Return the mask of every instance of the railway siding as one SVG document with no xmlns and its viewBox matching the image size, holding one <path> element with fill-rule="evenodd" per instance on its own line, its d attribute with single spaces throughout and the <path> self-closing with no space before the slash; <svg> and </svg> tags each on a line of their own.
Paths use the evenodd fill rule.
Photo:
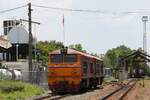
<svg viewBox="0 0 150 100">
<path fill-rule="evenodd" d="M 114 99 L 118 100 L 122 100 L 126 94 L 130 91 L 135 84 L 136 84 L 137 80 L 130 80 L 126 85 L 122 86 L 114 91 L 113 91 L 109 94 L 108 94 L 99 100 L 109 100 L 107 99 L 112 100 L 116 100 Z"/>
</svg>

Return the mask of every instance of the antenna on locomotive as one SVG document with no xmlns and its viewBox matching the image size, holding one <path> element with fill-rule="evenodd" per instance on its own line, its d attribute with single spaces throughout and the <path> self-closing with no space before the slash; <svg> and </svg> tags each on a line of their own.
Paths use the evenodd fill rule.
<svg viewBox="0 0 150 100">
<path fill-rule="evenodd" d="M 64 44 L 61 49 L 64 49 L 64 47 L 65 49 Z"/>
<path fill-rule="evenodd" d="M 61 54 L 67 54 L 68 48 L 69 47 L 66 47 L 62 46 L 62 49 L 60 49 Z"/>
</svg>

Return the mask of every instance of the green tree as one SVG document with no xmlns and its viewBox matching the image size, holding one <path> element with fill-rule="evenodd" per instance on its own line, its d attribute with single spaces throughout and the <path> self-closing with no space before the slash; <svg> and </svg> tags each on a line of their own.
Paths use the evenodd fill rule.
<svg viewBox="0 0 150 100">
<path fill-rule="evenodd" d="M 75 48 L 80 51 L 84 50 L 83 49 L 81 44 L 75 44 Z"/>
<path fill-rule="evenodd" d="M 81 44 L 73 44 L 69 45 L 69 48 L 74 48 L 80 51 L 85 52 L 87 51 L 85 50 L 84 50 Z"/>
<path fill-rule="evenodd" d="M 52 41 L 39 41 L 37 44 L 37 48 L 40 52 L 41 53 L 40 57 L 40 61 L 41 60 L 45 62 L 49 61 L 48 60 L 48 54 L 53 51 L 59 49 L 60 49 L 64 46 L 62 42 L 58 42 L 54 40 L 50 40 Z M 85 52 L 87 51 L 85 50 L 84 50 L 81 44 L 73 44 L 68 47 L 70 48 L 74 48 L 80 51 Z"/>
<path fill-rule="evenodd" d="M 59 49 L 63 47 L 63 43 L 62 42 L 58 42 L 54 40 L 50 40 L 52 41 L 39 41 L 37 44 L 37 48 L 40 52 L 41 53 L 40 58 L 40 60 L 47 62 L 48 60 L 48 56 L 49 52 L 51 52 L 55 50 Z"/>
<path fill-rule="evenodd" d="M 120 46 L 109 50 L 108 50 L 105 55 L 103 59 L 104 59 L 104 63 L 106 67 L 115 68 L 118 63 L 118 61 L 119 57 L 123 57 L 128 55 L 133 51 L 131 49 L 123 45 Z"/>
</svg>

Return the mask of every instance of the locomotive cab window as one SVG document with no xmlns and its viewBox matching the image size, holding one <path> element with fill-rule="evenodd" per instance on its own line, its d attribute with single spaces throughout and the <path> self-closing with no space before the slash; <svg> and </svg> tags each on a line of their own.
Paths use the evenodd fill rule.
<svg viewBox="0 0 150 100">
<path fill-rule="evenodd" d="M 67 63 L 73 63 L 77 62 L 77 55 L 75 54 L 66 54 L 68 55 L 64 55 L 64 62 Z"/>
<path fill-rule="evenodd" d="M 63 56 L 59 54 L 52 54 L 50 57 L 51 62 L 54 63 L 62 63 L 63 61 Z"/>
<path fill-rule="evenodd" d="M 63 63 L 61 62 L 68 63 L 73 63 L 77 62 L 77 55 L 75 54 L 65 54 L 67 55 L 61 54 L 52 54 L 50 57 L 51 62 L 54 63 Z"/>
</svg>

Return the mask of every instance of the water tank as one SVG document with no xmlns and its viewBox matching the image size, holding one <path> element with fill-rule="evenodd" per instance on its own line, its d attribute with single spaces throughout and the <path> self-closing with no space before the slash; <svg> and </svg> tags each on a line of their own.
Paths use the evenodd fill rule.
<svg viewBox="0 0 150 100">
<path fill-rule="evenodd" d="M 16 20 L 7 20 L 3 21 L 4 35 L 7 35 L 12 28 L 20 24 L 20 21 Z"/>
<path fill-rule="evenodd" d="M 10 31 L 10 33 L 9 31 L 7 37 L 9 41 L 13 44 L 28 44 L 29 36 L 29 34 L 27 30 L 22 26 L 15 26 L 17 27 L 13 27 Z"/>
</svg>

